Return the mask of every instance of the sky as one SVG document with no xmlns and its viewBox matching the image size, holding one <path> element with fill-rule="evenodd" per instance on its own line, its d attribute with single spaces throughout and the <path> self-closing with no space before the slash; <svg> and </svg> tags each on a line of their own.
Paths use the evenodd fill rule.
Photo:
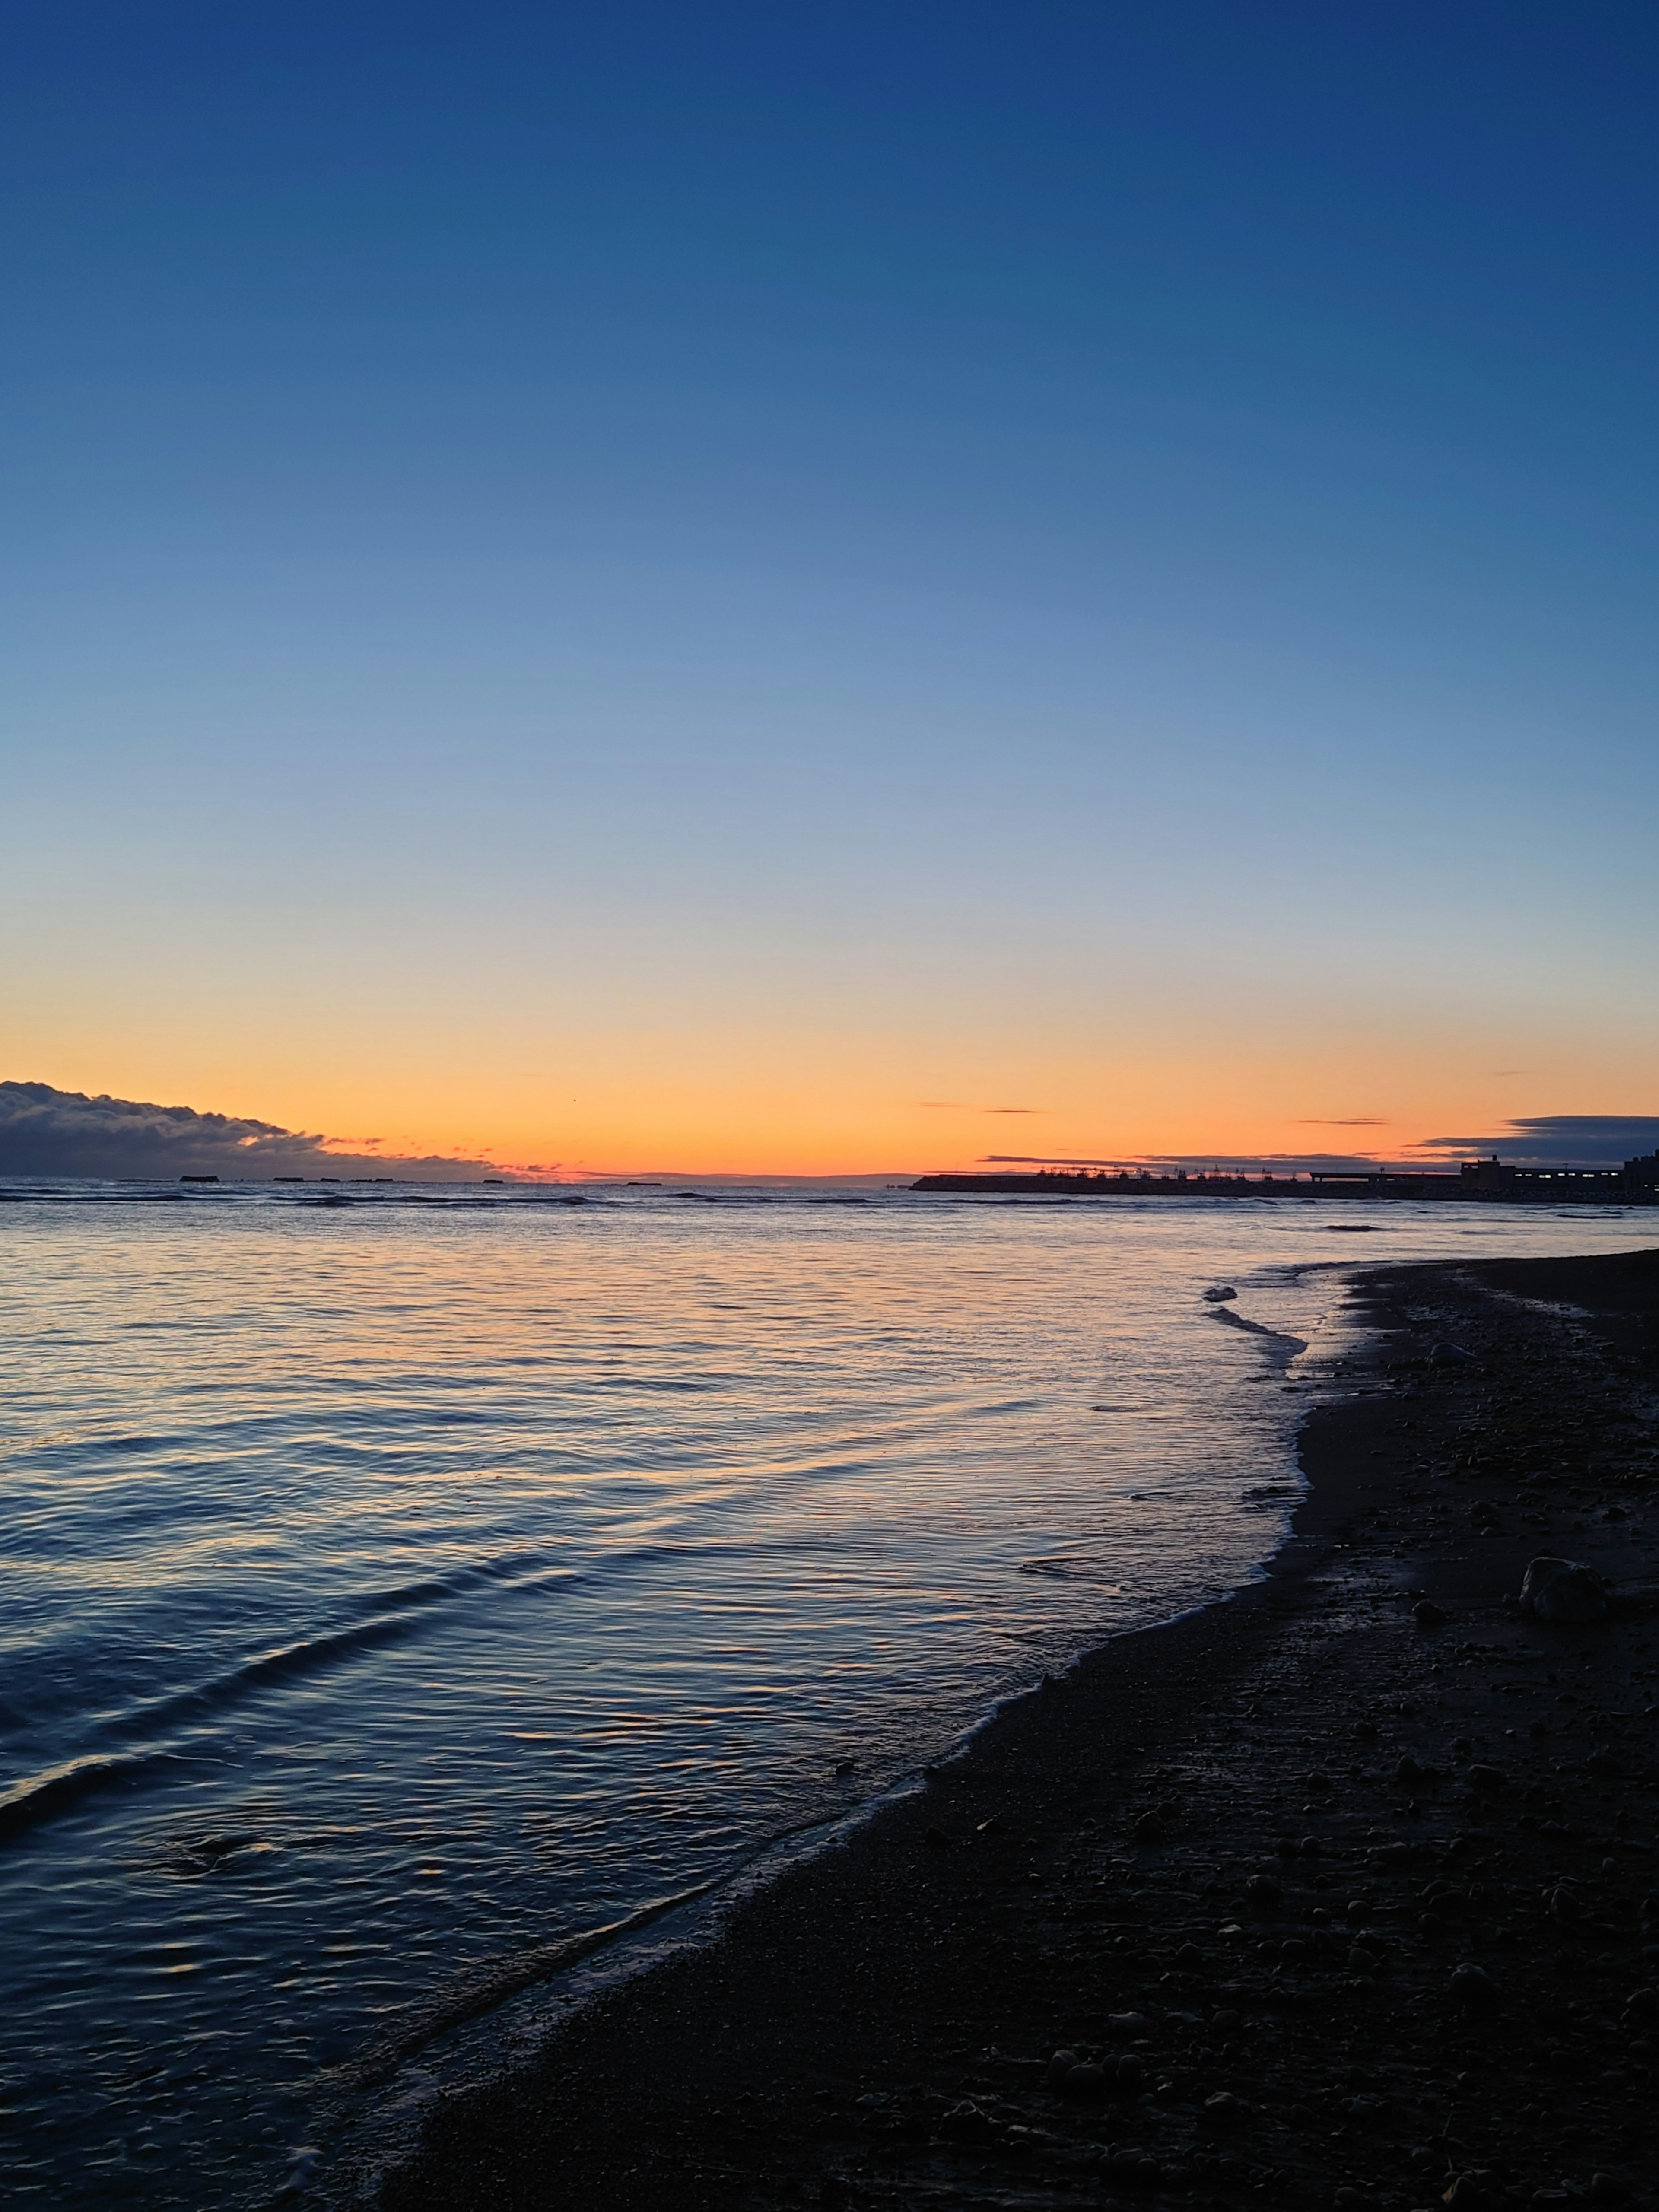
<svg viewBox="0 0 1659 2212">
<path fill-rule="evenodd" d="M 1510 1153 L 1659 1112 L 1655 624 L 1659 16 L 1638 5 L 1115 4 L 519 7 L 66 0 L 8 19 L 0 77 L 0 1078 L 214 1111 L 353 1146 L 556 1171 L 858 1172 L 1023 1159 Z"/>
</svg>

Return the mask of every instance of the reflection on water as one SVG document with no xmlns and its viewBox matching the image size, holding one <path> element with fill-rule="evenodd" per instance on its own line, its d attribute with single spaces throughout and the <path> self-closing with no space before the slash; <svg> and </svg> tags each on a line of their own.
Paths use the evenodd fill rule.
<svg viewBox="0 0 1659 2212">
<path fill-rule="evenodd" d="M 1085 1642 L 1236 1583 L 1276 1537 L 1297 1395 L 1279 1388 L 1303 1340 L 1328 1349 L 1338 1297 L 1329 1210 L 1269 1202 L 988 1202 L 844 1191 L 332 1192 L 11 1185 L 0 1214 L 8 1267 L 0 1457 L 7 1536 L 0 1571 L 0 2079 L 9 2187 L 53 2203 L 211 2206 L 256 2201 L 309 2162 L 318 2079 L 372 2078 L 364 2054 L 408 2050 L 447 2008 L 547 1971 L 570 1936 L 730 1871 L 769 1837 L 857 1803 L 940 1746 L 999 1694 Z M 1644 1219 L 1395 1206 L 1371 1215 L 1363 1256 L 1641 1244 Z"/>
</svg>

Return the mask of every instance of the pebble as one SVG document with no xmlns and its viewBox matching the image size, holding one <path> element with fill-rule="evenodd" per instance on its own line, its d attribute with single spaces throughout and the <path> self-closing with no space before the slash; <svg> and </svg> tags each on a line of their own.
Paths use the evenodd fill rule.
<svg viewBox="0 0 1659 2212">
<path fill-rule="evenodd" d="M 1442 2203 L 1456 2212 L 1466 2212 L 1466 2208 L 1484 2203 L 1488 2194 L 1486 2177 L 1475 2171 L 1457 2174 L 1442 2194 Z"/>
<path fill-rule="evenodd" d="M 1085 2061 L 1071 2066 L 1060 2085 L 1066 2096 L 1086 2101 L 1103 2100 L 1115 2083 L 1104 2067 L 1097 2062 Z"/>
<path fill-rule="evenodd" d="M 1418 1601 L 1413 1608 L 1413 1617 L 1419 1627 L 1427 1629 L 1443 1626 L 1451 1618 L 1444 1610 L 1428 1599 Z"/>
<path fill-rule="evenodd" d="M 1459 1964 L 1451 1975 L 1447 1993 L 1450 2002 L 1468 2008 L 1485 2007 L 1493 2002 L 1497 1996 L 1496 1986 L 1484 1969 L 1470 1960 Z"/>
</svg>

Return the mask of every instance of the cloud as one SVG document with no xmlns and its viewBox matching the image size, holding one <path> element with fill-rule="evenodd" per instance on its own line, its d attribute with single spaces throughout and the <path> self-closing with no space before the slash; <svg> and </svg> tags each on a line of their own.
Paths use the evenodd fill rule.
<svg viewBox="0 0 1659 2212">
<path fill-rule="evenodd" d="M 1425 1139 L 1415 1150 L 1431 1158 L 1498 1157 L 1509 1164 L 1525 1166 L 1617 1165 L 1630 1158 L 1659 1149 L 1659 1115 L 1564 1115 L 1518 1117 L 1510 1120 L 1498 1133 L 1477 1136 L 1442 1136 Z"/>
<path fill-rule="evenodd" d="M 1000 1115 L 1030 1115 L 1043 1114 L 1048 1110 L 1020 1107 L 1006 1107 L 987 1108 L 975 1106 L 962 1102 L 929 1100 L 915 1102 L 918 1106 L 927 1109 L 967 1111 Z"/>
<path fill-rule="evenodd" d="M 1659 1150 L 1659 1115 L 1579 1115 L 1517 1116 L 1496 1134 L 1437 1136 L 1408 1147 L 1409 1158 L 1319 1152 L 1231 1155 L 1217 1153 L 1108 1158 L 1000 1155 L 983 1156 L 979 1164 L 987 1166 L 1127 1169 L 1152 1171 L 1218 1170 L 1225 1172 L 1372 1172 L 1382 1167 L 1442 1168 L 1463 1160 L 1497 1155 L 1508 1164 L 1522 1166 L 1615 1166 L 1634 1156 Z M 1390 1127 L 1381 1117 L 1358 1116 L 1339 1121 L 1304 1120 L 1298 1126 L 1333 1127 Z"/>
<path fill-rule="evenodd" d="M 212 1174 L 228 1180 L 362 1172 L 423 1181 L 466 1180 L 495 1171 L 489 1163 L 430 1156 L 413 1159 L 334 1149 L 331 1139 L 244 1117 L 60 1091 L 40 1082 L 0 1081 L 0 1175 L 174 1180 L 183 1174 Z"/>
</svg>

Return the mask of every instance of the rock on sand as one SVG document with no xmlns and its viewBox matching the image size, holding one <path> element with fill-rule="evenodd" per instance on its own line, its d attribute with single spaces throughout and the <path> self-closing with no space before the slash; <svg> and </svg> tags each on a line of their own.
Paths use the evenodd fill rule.
<svg viewBox="0 0 1659 2212">
<path fill-rule="evenodd" d="M 1595 1621 L 1605 1618 L 1607 1609 L 1607 1589 L 1600 1576 L 1586 1565 L 1559 1558 L 1541 1556 L 1534 1559 L 1526 1568 L 1520 1595 L 1521 1607 L 1543 1621 L 1572 1624 Z"/>
</svg>

